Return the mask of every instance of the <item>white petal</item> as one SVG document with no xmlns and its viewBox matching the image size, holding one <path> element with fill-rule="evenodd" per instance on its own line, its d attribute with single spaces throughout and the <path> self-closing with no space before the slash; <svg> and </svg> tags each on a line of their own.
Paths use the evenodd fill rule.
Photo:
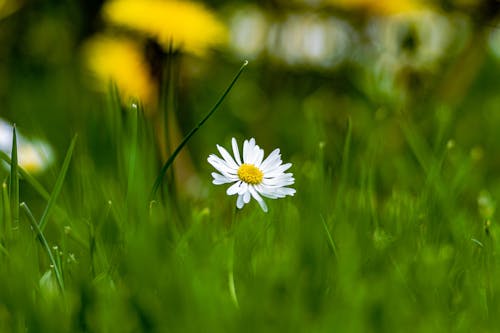
<svg viewBox="0 0 500 333">
<path fill-rule="evenodd" d="M 264 181 L 265 180 L 269 182 L 276 182 L 287 181 L 289 180 L 294 181 L 295 180 L 292 173 L 284 173 L 271 177 L 264 177 Z"/>
<path fill-rule="evenodd" d="M 238 194 L 242 195 L 246 192 L 248 191 L 248 184 L 245 182 L 243 182 L 239 181 L 242 183 L 239 189 Z"/>
<path fill-rule="evenodd" d="M 264 153 L 263 149 L 262 149 L 257 145 L 255 145 L 253 152 L 252 164 L 254 164 L 255 165 L 259 157 L 259 155 Z"/>
<path fill-rule="evenodd" d="M 284 197 L 284 195 L 278 192 L 277 193 L 277 188 L 273 187 L 270 187 L 263 184 L 259 184 L 258 187 L 258 189 L 259 193 L 266 197 L 274 199 Z"/>
<path fill-rule="evenodd" d="M 262 162 L 264 155 L 264 150 L 262 149 L 258 146 L 256 146 L 256 151 L 254 155 L 254 159 L 252 163 L 253 164 L 258 168 L 259 168 Z"/>
<path fill-rule="evenodd" d="M 214 163 L 215 164 L 219 164 L 222 160 L 217 156 L 213 154 L 210 154 L 208 158 L 207 157 L 207 161 L 215 167 Z"/>
<path fill-rule="evenodd" d="M 293 196 L 296 192 L 296 190 L 292 188 L 284 187 L 282 187 L 277 190 L 278 192 L 278 193 L 282 194 L 286 196 L 286 195 Z"/>
<path fill-rule="evenodd" d="M 228 183 L 235 181 L 223 175 L 214 172 L 211 174 L 214 179 L 213 180 L 213 184 L 218 185 Z"/>
<path fill-rule="evenodd" d="M 244 140 L 243 147 L 243 163 L 247 163 L 248 159 L 249 151 L 249 144 L 248 140 Z"/>
<path fill-rule="evenodd" d="M 228 196 L 229 195 L 233 195 L 239 192 L 240 188 L 241 182 L 240 180 L 229 187 L 226 192 Z"/>
<path fill-rule="evenodd" d="M 237 208 L 240 209 L 244 206 L 243 196 L 242 195 L 238 195 L 237 201 L 236 204 Z"/>
<path fill-rule="evenodd" d="M 249 164 L 253 163 L 251 161 L 253 158 L 255 146 L 255 140 L 256 139 L 252 138 L 249 140 L 245 140 L 243 148 L 243 163 L 247 163 Z"/>
<path fill-rule="evenodd" d="M 246 191 L 243 195 L 243 200 L 245 203 L 249 203 L 249 202 L 251 198 L 251 196 L 249 191 Z"/>
<path fill-rule="evenodd" d="M 234 169 L 238 169 L 238 166 L 234 160 L 224 147 L 217 145 L 217 147 L 222 156 L 228 165 L 230 167 Z"/>
<path fill-rule="evenodd" d="M 213 165 L 212 166 L 218 170 L 221 170 L 227 173 L 229 173 L 233 175 L 235 175 L 239 172 L 236 169 L 229 167 L 225 161 L 215 156 L 213 158 L 209 160 L 209 163 Z"/>
<path fill-rule="evenodd" d="M 288 163 L 284 164 L 276 164 L 275 166 L 268 168 L 269 173 L 270 172 L 273 172 L 277 170 L 280 170 L 280 172 L 283 172 L 290 168 L 292 165 L 292 163 Z"/>
<path fill-rule="evenodd" d="M 222 175 L 228 179 L 229 179 L 233 182 L 237 181 L 240 179 L 235 175 L 230 174 L 223 172 L 219 171 Z"/>
<path fill-rule="evenodd" d="M 263 187 L 262 185 L 258 185 L 257 189 L 260 194 L 265 197 L 272 199 L 277 199 L 278 197 L 274 192 L 274 191 Z"/>
<path fill-rule="evenodd" d="M 261 170 L 265 171 L 268 166 L 272 166 L 274 163 L 274 161 L 280 159 L 280 149 L 278 148 L 271 152 L 271 153 L 261 164 L 260 166 Z"/>
<path fill-rule="evenodd" d="M 232 141 L 232 147 L 234 156 L 237 164 L 240 165 L 242 164 L 240 157 L 239 150 L 236 139 L 233 136 Z"/>
<path fill-rule="evenodd" d="M 292 188 L 282 187 L 271 187 L 264 185 L 261 184 L 259 190 L 259 191 L 263 196 L 273 198 L 282 198 L 288 195 L 293 196 L 296 192 L 296 190 Z"/>
<path fill-rule="evenodd" d="M 266 172 L 265 175 L 266 178 L 273 177 L 275 177 L 281 174 L 292 166 L 292 164 L 291 163 L 287 163 L 279 166 L 278 167 Z"/>
<path fill-rule="evenodd" d="M 207 161 L 215 168 L 220 171 L 224 171 L 228 173 L 235 174 L 236 176 L 237 171 L 235 168 L 231 168 L 224 160 L 213 154 L 212 154 L 208 157 Z"/>
<path fill-rule="evenodd" d="M 287 181 L 289 182 L 283 181 L 282 182 L 275 184 L 269 184 L 265 182 L 260 183 L 267 188 L 274 191 L 275 190 L 279 188 L 291 185 L 295 184 L 294 183 L 293 181 Z"/>
<path fill-rule="evenodd" d="M 252 196 L 257 201 L 264 212 L 267 212 L 268 210 L 267 206 L 265 202 L 262 198 L 257 192 L 254 188 L 253 186 L 249 186 L 249 191 Z"/>
<path fill-rule="evenodd" d="M 212 177 L 214 177 L 214 179 L 219 181 L 227 180 L 228 183 L 233 182 L 238 180 L 238 177 L 222 172 L 218 173 L 216 172 L 212 172 Z"/>
<path fill-rule="evenodd" d="M 292 174 L 285 174 L 280 176 L 272 178 L 264 178 L 262 182 L 265 185 L 272 187 L 280 187 L 289 185 L 294 184 L 295 179 L 293 178 Z"/>
<path fill-rule="evenodd" d="M 229 179 L 233 179 L 231 180 L 235 181 L 240 179 L 237 176 L 237 175 L 227 172 L 227 168 L 225 167 L 218 167 L 220 168 L 216 168 L 219 173 Z"/>
</svg>

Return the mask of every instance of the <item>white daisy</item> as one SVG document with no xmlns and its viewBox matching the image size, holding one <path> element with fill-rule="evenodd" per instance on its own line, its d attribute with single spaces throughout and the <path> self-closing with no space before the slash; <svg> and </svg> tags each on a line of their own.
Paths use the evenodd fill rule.
<svg viewBox="0 0 500 333">
<path fill-rule="evenodd" d="M 18 161 L 19 164 L 22 168 L 31 173 L 39 173 L 44 171 L 54 162 L 54 153 L 52 147 L 45 141 L 36 139 L 32 140 L 25 137 L 17 129 L 17 139 Z M 12 125 L 0 118 L 0 150 L 10 157 L 12 146 L 12 140 L 13 132 Z M 6 163 L 1 163 L 5 168 L 9 169 L 11 167 Z"/>
<path fill-rule="evenodd" d="M 243 146 L 243 154 L 241 159 L 236 139 L 232 137 L 232 146 L 234 159 L 226 149 L 218 145 L 217 146 L 222 158 L 212 154 L 208 157 L 208 161 L 218 172 L 212 172 L 213 184 L 217 185 L 229 183 L 233 183 L 227 190 L 227 195 L 233 195 L 238 194 L 236 205 L 240 210 L 253 197 L 259 204 L 266 213 L 268 207 L 261 196 L 273 199 L 284 197 L 288 195 L 293 196 L 296 192 L 294 188 L 285 187 L 294 183 L 293 173 L 283 173 L 293 165 L 290 163 L 282 164 L 280 150 L 276 149 L 264 160 L 264 150 L 255 144 L 255 139 L 245 140 Z"/>
</svg>

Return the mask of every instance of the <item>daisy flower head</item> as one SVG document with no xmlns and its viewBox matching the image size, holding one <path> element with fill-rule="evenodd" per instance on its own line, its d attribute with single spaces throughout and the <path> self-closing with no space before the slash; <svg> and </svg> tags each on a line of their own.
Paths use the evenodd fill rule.
<svg viewBox="0 0 500 333">
<path fill-rule="evenodd" d="M 293 196 L 297 190 L 286 186 L 293 185 L 295 180 L 292 173 L 284 173 L 293 165 L 290 163 L 282 164 L 281 156 L 279 148 L 275 149 L 268 157 L 264 159 L 264 150 L 257 145 L 254 138 L 244 141 L 242 155 L 240 153 L 236 139 L 232 137 L 232 147 L 234 158 L 223 146 L 217 145 L 217 148 L 222 158 L 212 153 L 208 158 L 208 162 L 218 171 L 211 174 L 213 178 L 213 184 L 217 185 L 233 183 L 225 192 L 229 195 L 237 195 L 236 206 L 240 209 L 253 198 L 257 201 L 265 213 L 268 209 L 263 197 L 273 199 L 282 198 L 288 195 Z"/>
</svg>

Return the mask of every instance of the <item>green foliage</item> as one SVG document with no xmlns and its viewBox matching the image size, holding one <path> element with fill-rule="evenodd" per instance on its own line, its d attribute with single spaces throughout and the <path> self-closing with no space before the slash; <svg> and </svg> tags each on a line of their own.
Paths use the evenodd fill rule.
<svg viewBox="0 0 500 333">
<path fill-rule="evenodd" d="M 18 44 L 0 33 L 0 39 L 10 43 L 0 53 L 8 58 L 8 66 L 0 65 L 0 86 L 1 103 L 8 101 L 3 117 L 13 120 L 27 133 L 47 138 L 57 149 L 57 161 L 46 174 L 32 174 L 22 167 L 15 134 L 11 152 L 0 152 L 2 187 L 0 205 L 0 332 L 430 332 L 496 332 L 500 324 L 500 272 L 498 212 L 495 207 L 500 197 L 498 61 L 485 52 L 474 65 L 476 78 L 469 82 L 460 81 L 469 75 L 453 75 L 460 62 L 426 69 L 424 73 L 399 73 L 407 84 L 419 75 L 426 84 L 415 91 L 401 84 L 392 92 L 374 77 L 350 64 L 335 71 L 289 68 L 262 60 L 252 61 L 236 84 L 224 89 L 241 61 L 224 56 L 201 59 L 179 54 L 179 85 L 169 91 L 170 101 L 163 101 L 178 118 L 181 137 L 172 154 L 162 159 L 152 110 L 136 101 L 122 101 L 114 85 L 105 98 L 85 88 L 74 56 L 82 27 L 67 23 L 80 15 L 79 7 L 60 8 L 55 3 L 42 8 L 25 7 L 1 23 L 15 32 L 24 30 L 24 19 L 42 13 L 71 41 L 61 42 L 58 62 L 44 65 L 40 58 L 50 51 L 39 46 L 7 47 Z M 279 146 L 285 162 L 291 161 L 297 195 L 279 200 L 267 200 L 269 213 L 263 213 L 254 201 L 237 211 L 234 197 L 228 197 L 223 187 L 212 186 L 207 158 L 218 143 L 228 148 L 231 136 L 241 139 L 255 137 L 267 154 Z M 188 163 L 180 161 L 181 153 L 188 153 L 195 181 L 176 178 Z M 54 43 L 59 39 L 42 29 L 38 33 Z M 223 91 L 221 99 L 206 116 L 206 111 Z M 38 30 L 31 20 L 26 29 Z M 444 67 L 452 73 L 442 79 Z M 72 26 L 76 31 L 58 28 Z"/>
<path fill-rule="evenodd" d="M 114 331 L 118 322 L 120 331 L 221 331 L 231 330 L 258 331 L 393 331 L 411 327 L 411 331 L 493 331 L 496 326 L 495 313 L 499 310 L 497 272 L 497 228 L 493 221 L 481 226 L 482 217 L 458 198 L 467 194 L 468 179 L 459 176 L 464 166 L 471 163 L 469 155 L 453 156 L 453 149 L 442 147 L 438 156 L 422 146 L 425 140 L 417 130 L 401 129 L 412 143 L 403 163 L 419 163 L 420 191 L 412 191 L 412 181 L 393 179 L 394 189 L 387 195 L 378 193 L 377 186 L 381 153 L 376 145 L 362 153 L 351 129 L 356 120 L 352 118 L 346 126 L 344 148 L 339 151 L 340 165 L 333 171 L 325 159 L 332 147 L 323 139 L 308 148 L 310 155 L 303 160 L 294 159 L 298 193 L 294 198 L 270 202 L 270 213 L 264 214 L 255 203 L 234 214 L 234 201 L 217 188 L 210 188 L 206 198 L 197 202 L 178 201 L 175 207 L 169 202 L 148 204 L 149 187 L 134 186 L 133 198 L 140 201 L 129 208 L 125 194 L 130 178 L 116 173 L 112 180 L 103 176 L 91 160 L 74 165 L 66 186 L 73 186 L 63 208 L 69 215 L 56 214 L 45 235 L 23 202 L 23 207 L 34 233 L 22 225 L 16 243 L 2 243 L 1 294 L 2 329 L 8 331 Z M 138 162 L 134 170 L 146 181 L 155 177 Z M 492 197 L 482 193 L 481 207 L 491 207 Z M 316 125 L 312 121 L 304 130 L 312 134 Z M 482 208 L 490 219 L 495 219 L 491 208 Z M 147 158 L 137 149 L 137 162 Z M 43 246 L 32 242 L 36 236 Z M 411 160 L 422 153 L 417 162 Z"/>
</svg>

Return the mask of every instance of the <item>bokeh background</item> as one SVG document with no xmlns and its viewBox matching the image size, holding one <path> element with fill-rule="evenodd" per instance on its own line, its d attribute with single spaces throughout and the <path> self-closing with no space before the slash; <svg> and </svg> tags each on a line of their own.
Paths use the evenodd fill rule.
<svg viewBox="0 0 500 333">
<path fill-rule="evenodd" d="M 495 209 L 500 193 L 500 1 L 494 0 L 376 1 L 372 0 L 150 1 L 0 0 L 0 117 L 16 126 L 25 143 L 40 142 L 46 157 L 26 165 L 46 188 L 52 188 L 71 138 L 78 133 L 78 143 L 59 203 L 71 217 L 55 215 L 46 232 L 51 244 L 59 244 L 69 258 L 65 265 L 69 307 L 62 309 L 45 294 L 49 279 L 44 273 L 48 263 L 42 256 L 17 266 L 15 260 L 0 274 L 4 304 L 0 298 L 0 328 L 27 327 L 33 331 L 101 331 L 120 322 L 131 331 L 170 328 L 182 331 L 204 327 L 208 330 L 292 330 L 395 331 L 410 328 L 416 331 L 470 331 L 477 327 L 494 332 L 498 325 L 495 313 L 500 307 L 500 287 L 494 274 L 498 273 L 498 220 Z M 215 151 L 215 144 L 227 145 L 233 135 L 240 140 L 254 136 L 267 153 L 279 146 L 285 161 L 292 161 L 298 195 L 272 207 L 268 220 L 248 206 L 233 230 L 234 204 L 221 188 L 212 187 L 207 156 Z M 175 173 L 166 177 L 166 213 L 157 219 L 142 211 L 153 179 L 175 145 L 213 106 L 245 60 L 250 62 L 221 107 L 195 135 L 175 164 Z M 236 254 L 235 273 L 241 304 L 240 312 L 227 295 L 225 273 L 233 250 Z M 23 181 L 20 194 L 39 217 L 47 203 Z M 129 148 L 133 139 L 129 111 L 139 108 L 139 152 Z M 1 125 L 0 148 L 9 154 L 10 127 Z M 138 155 L 136 174 L 126 168 L 131 152 Z M 99 244 L 92 250 L 82 249 L 80 238 Z M 69 313 L 59 327 L 55 316 Z M 36 299 L 30 293 L 30 285 L 38 286 Z M 4 181 L 8 177 L 7 168 L 0 173 Z"/>
</svg>

